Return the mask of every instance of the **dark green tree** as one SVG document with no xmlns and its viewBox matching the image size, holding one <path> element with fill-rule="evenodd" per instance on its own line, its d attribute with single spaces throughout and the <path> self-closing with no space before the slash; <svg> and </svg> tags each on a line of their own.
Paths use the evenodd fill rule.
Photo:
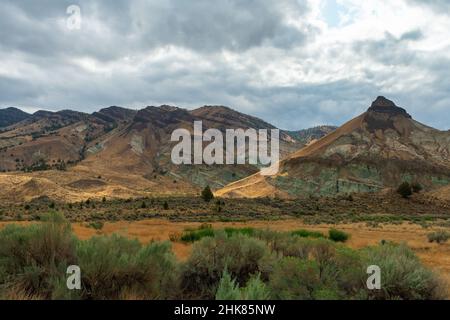
<svg viewBox="0 0 450 320">
<path fill-rule="evenodd" d="M 206 202 L 210 202 L 213 198 L 214 200 L 214 195 L 211 190 L 208 184 L 203 190 L 201 194 L 201 198 Z"/>
<path fill-rule="evenodd" d="M 410 197 L 413 194 L 411 185 L 407 182 L 404 182 L 398 187 L 397 192 L 399 194 L 404 198 L 406 199 Z"/>
</svg>

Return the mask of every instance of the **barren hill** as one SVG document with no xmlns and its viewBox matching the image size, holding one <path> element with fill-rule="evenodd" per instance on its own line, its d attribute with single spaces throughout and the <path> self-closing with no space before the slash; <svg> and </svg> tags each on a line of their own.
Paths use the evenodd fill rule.
<svg viewBox="0 0 450 320">
<path fill-rule="evenodd" d="M 30 200 L 40 196 L 44 196 L 67 201 L 98 197 L 132 197 L 142 195 L 179 194 L 197 194 L 200 188 L 208 184 L 217 189 L 227 184 L 258 172 L 258 167 L 251 165 L 227 166 L 188 165 L 176 166 L 172 164 L 170 157 L 173 144 L 169 140 L 174 129 L 184 128 L 192 131 L 193 121 L 202 120 L 204 129 L 215 128 L 220 130 L 241 128 L 270 129 L 275 127 L 262 120 L 222 106 L 206 106 L 192 111 L 170 106 L 150 107 L 139 110 L 132 110 L 120 107 L 111 107 L 89 114 L 66 110 L 57 112 L 39 111 L 27 118 L 6 128 L 0 134 L 0 171 L 5 173 L 0 175 L 0 182 L 2 189 L 1 200 Z M 287 132 L 282 131 L 280 146 L 283 157 L 287 155 L 304 145 Z"/>
<path fill-rule="evenodd" d="M 373 192 L 396 187 L 403 181 L 419 182 L 428 189 L 432 189 L 450 184 L 450 133 L 431 128 L 412 119 L 405 109 L 396 106 L 395 103 L 383 97 L 378 97 L 372 104 L 367 111 L 321 139 L 301 149 L 282 161 L 279 174 L 272 177 L 263 177 L 257 174 L 231 184 L 216 193 L 220 195 L 242 197 L 254 197 L 276 195 L 290 197 L 317 195 L 331 195 L 355 192 Z"/>
</svg>

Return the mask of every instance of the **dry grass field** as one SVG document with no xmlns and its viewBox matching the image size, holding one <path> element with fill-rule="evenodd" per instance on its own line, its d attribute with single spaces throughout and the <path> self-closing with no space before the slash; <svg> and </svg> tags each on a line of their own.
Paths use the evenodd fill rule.
<svg viewBox="0 0 450 320">
<path fill-rule="evenodd" d="M 384 240 L 399 243 L 404 242 L 416 252 L 424 264 L 439 272 L 446 281 L 450 293 L 450 243 L 441 244 L 429 243 L 426 235 L 431 232 L 443 228 L 429 228 L 425 229 L 417 225 L 405 223 L 393 225 L 385 224 L 376 228 L 370 227 L 363 223 L 347 224 L 338 225 L 338 229 L 349 233 L 351 237 L 347 244 L 354 249 L 377 244 Z M 198 227 L 202 223 L 188 222 L 175 222 L 159 219 L 150 219 L 152 220 L 107 222 L 101 230 L 96 230 L 90 227 L 85 223 L 73 223 L 73 230 L 80 239 L 87 239 L 96 235 L 110 235 L 116 233 L 131 238 L 136 238 L 143 243 L 162 240 L 169 240 L 171 235 L 182 233 L 185 229 Z M 330 228 L 336 227 L 336 225 L 321 224 L 312 226 L 306 225 L 299 219 L 289 219 L 291 220 L 270 221 L 233 222 L 229 223 L 223 222 L 212 223 L 213 228 L 219 229 L 229 227 L 241 228 L 248 227 L 281 231 L 290 231 L 302 229 L 327 233 Z M 179 242 L 173 242 L 173 249 L 178 258 L 182 260 L 186 259 L 190 254 L 192 245 Z M 7 223 L 0 223 L 1 228 Z M 25 225 L 31 222 L 20 222 Z M 447 226 L 446 230 L 450 231 Z"/>
<path fill-rule="evenodd" d="M 417 225 L 410 224 L 392 225 L 386 225 L 376 228 L 369 227 L 364 223 L 359 224 L 349 224 L 339 225 L 339 229 L 345 231 L 351 235 L 348 245 L 353 248 L 359 248 L 379 244 L 382 240 L 391 241 L 399 243 L 403 242 L 413 249 L 423 262 L 426 265 L 439 272 L 446 281 L 450 291 L 450 243 L 442 244 L 429 243 L 426 235 L 436 228 L 425 229 Z M 143 242 L 149 242 L 153 240 L 169 240 L 169 235 L 183 232 L 188 227 L 198 227 L 201 223 L 179 223 L 162 220 L 144 220 L 146 221 L 106 223 L 103 231 L 96 231 L 81 224 L 74 224 L 74 231 L 82 239 L 89 238 L 97 233 L 104 234 L 116 233 L 133 238 L 136 238 Z M 292 231 L 298 229 L 326 232 L 336 226 L 323 224 L 315 226 L 306 225 L 299 220 L 286 220 L 282 221 L 255 221 L 243 223 L 212 223 L 214 228 L 237 227 L 249 227 L 282 231 Z M 181 259 L 187 258 L 190 252 L 191 245 L 182 243 L 174 243 L 173 248 L 176 255 Z"/>
<path fill-rule="evenodd" d="M 429 242 L 426 235 L 437 230 L 443 230 L 450 231 L 449 227 L 442 228 L 436 227 L 424 228 L 416 224 L 409 223 L 395 224 L 384 224 L 376 227 L 372 227 L 365 223 L 342 224 L 336 225 L 327 224 L 307 225 L 300 218 L 276 221 L 261 221 L 257 220 L 246 222 L 216 222 L 210 223 L 214 229 L 251 227 L 261 229 L 267 229 L 286 232 L 301 229 L 313 231 L 319 231 L 326 234 L 330 228 L 337 228 L 351 235 L 347 245 L 355 249 L 378 244 L 383 240 L 406 244 L 415 251 L 424 264 L 438 272 L 446 282 L 450 293 L 450 243 L 438 244 Z M 180 234 L 188 228 L 196 228 L 200 226 L 201 222 L 175 222 L 163 219 L 149 219 L 151 220 L 106 222 L 99 231 L 85 222 L 72 223 L 73 230 L 77 237 L 83 240 L 99 235 L 108 235 L 117 234 L 146 243 L 153 241 L 169 240 L 174 235 Z M 173 242 L 173 249 L 178 259 L 185 260 L 191 253 L 192 245 L 181 242 Z M 38 222 L 0 222 L 0 229 L 7 224 L 14 223 L 25 225 Z"/>
</svg>

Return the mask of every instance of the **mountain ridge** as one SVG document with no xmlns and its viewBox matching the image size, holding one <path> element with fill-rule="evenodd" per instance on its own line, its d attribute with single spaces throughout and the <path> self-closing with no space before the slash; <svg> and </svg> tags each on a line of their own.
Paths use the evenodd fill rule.
<svg viewBox="0 0 450 320">
<path fill-rule="evenodd" d="M 87 196 L 90 192 L 98 196 L 119 197 L 158 194 L 195 194 L 207 184 L 216 189 L 224 186 L 229 183 L 257 172 L 258 168 L 252 165 L 234 166 L 176 166 L 169 160 L 174 143 L 169 141 L 173 130 L 183 128 L 192 131 L 193 122 L 202 120 L 204 129 L 215 128 L 220 130 L 256 127 L 260 129 L 270 129 L 274 126 L 258 118 L 221 106 L 206 106 L 190 110 L 164 105 L 159 107 L 150 106 L 137 110 L 114 106 L 89 114 L 72 111 L 39 111 L 27 119 L 11 126 L 4 132 L 0 133 L 0 171 L 6 171 L 0 177 L 3 181 L 4 194 L 7 199 L 15 197 L 27 199 L 44 195 L 49 195 L 55 198 L 76 200 Z M 282 130 L 280 145 L 282 155 L 286 156 L 304 145 Z"/>
<path fill-rule="evenodd" d="M 273 177 L 263 177 L 257 174 L 234 183 L 218 191 L 217 195 L 236 197 L 253 197 L 277 195 L 284 197 L 293 197 L 319 195 L 332 196 L 337 194 L 357 192 L 376 192 L 388 188 L 395 188 L 403 181 L 418 182 L 431 189 L 450 184 L 450 134 L 424 125 L 416 121 L 402 108 L 397 107 L 393 102 L 383 97 L 378 97 L 366 111 L 317 141 L 302 148 L 281 161 L 279 174 Z"/>
</svg>

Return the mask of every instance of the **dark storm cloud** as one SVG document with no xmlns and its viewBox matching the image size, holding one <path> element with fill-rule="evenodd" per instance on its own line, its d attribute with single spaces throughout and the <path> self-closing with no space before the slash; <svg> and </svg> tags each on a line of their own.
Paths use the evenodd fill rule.
<svg viewBox="0 0 450 320">
<path fill-rule="evenodd" d="M 229 0 L 223 1 L 201 0 L 78 0 L 1 0 L 0 8 L 0 107 L 21 106 L 54 109 L 74 109 L 89 112 L 111 105 L 139 108 L 148 105 L 171 104 L 189 108 L 209 104 L 227 105 L 243 112 L 258 116 L 282 128 L 295 129 L 321 124 L 340 124 L 367 109 L 374 97 L 381 94 L 387 95 L 423 121 L 446 129 L 446 117 L 435 117 L 429 111 L 447 110 L 450 85 L 446 71 L 450 65 L 447 57 L 411 50 L 408 46 L 426 37 L 421 29 L 414 29 L 399 36 L 386 33 L 381 40 L 352 42 L 348 45 L 324 47 L 312 52 L 307 46 L 322 36 L 320 29 L 309 23 L 308 16 L 311 12 L 306 0 Z M 402 81 L 402 68 L 416 67 L 426 74 L 426 81 L 420 82 L 420 92 L 413 86 L 400 90 L 385 84 L 387 79 Z M 351 66 L 359 61 L 364 61 L 363 77 L 343 74 L 335 78 L 325 65 L 336 59 L 337 64 Z M 67 7 L 73 4 L 80 5 L 83 19 L 81 31 L 71 31 L 66 28 Z M 445 5 L 445 1 L 433 1 L 432 8 Z M 264 75 L 266 71 L 274 73 L 273 77 Z M 299 77 L 296 70 L 308 76 Z M 272 70 L 263 70 L 272 63 Z M 309 75 L 320 79 L 312 81 Z"/>
<path fill-rule="evenodd" d="M 6 69 L 21 66 L 11 77 L 1 79 L 0 105 L 14 104 L 54 109 L 65 108 L 74 108 L 85 111 L 111 104 L 132 105 L 173 102 L 191 106 L 208 102 L 221 104 L 232 103 L 232 95 L 241 90 L 248 78 L 244 75 L 236 74 L 224 66 L 217 65 L 211 72 L 196 70 L 187 65 L 180 68 L 171 68 L 177 61 L 165 61 L 146 64 L 134 73 L 115 69 L 109 76 L 87 71 L 75 63 L 80 60 L 88 58 L 98 63 L 113 63 L 127 57 L 133 57 L 139 61 L 144 59 L 156 49 L 171 46 L 184 48 L 198 53 L 196 59 L 216 64 L 225 63 L 214 56 L 225 50 L 237 53 L 253 49 L 270 47 L 286 49 L 302 45 L 307 37 L 312 37 L 317 31 L 306 24 L 301 31 L 287 22 L 287 16 L 296 17 L 298 25 L 309 9 L 305 1 L 287 0 L 276 1 L 264 0 L 233 0 L 221 1 L 199 0 L 151 0 L 81 1 L 63 0 L 5 0 L 0 3 L 0 56 L 8 60 Z M 82 28 L 78 31 L 69 31 L 66 27 L 67 7 L 73 4 L 80 5 L 82 16 Z"/>
<path fill-rule="evenodd" d="M 183 0 L 147 1 L 142 0 L 90 1 L 84 0 L 75 3 L 80 6 L 83 19 L 83 29 L 79 32 L 68 32 L 65 28 L 66 9 L 74 1 L 41 1 L 21 0 L 17 1 L 7 0 L 0 3 L 0 25 L 1 47 L 5 50 L 17 50 L 36 55 L 86 55 L 104 60 L 118 58 L 125 54 L 130 54 L 138 50 L 147 50 L 159 46 L 172 45 L 184 47 L 197 51 L 215 51 L 224 49 L 235 51 L 240 51 L 264 45 L 286 48 L 297 45 L 305 40 L 306 34 L 287 24 L 284 14 L 286 9 L 300 19 L 309 10 L 301 1 L 241 0 L 215 1 L 205 0 L 187 1 Z"/>
</svg>

